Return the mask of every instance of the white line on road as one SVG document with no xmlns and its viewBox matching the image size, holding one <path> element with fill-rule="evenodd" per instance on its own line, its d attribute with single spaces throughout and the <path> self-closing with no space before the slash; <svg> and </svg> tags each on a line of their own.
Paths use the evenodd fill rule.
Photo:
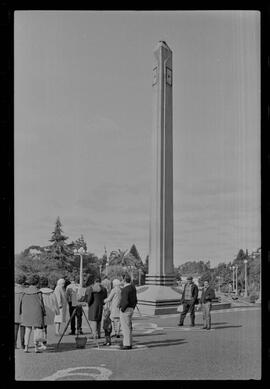
<svg viewBox="0 0 270 389">
<path fill-rule="evenodd" d="M 106 351 L 122 351 L 119 345 L 111 345 L 111 346 L 96 348 L 98 347 L 94 347 L 93 350 Z M 134 345 L 132 346 L 132 350 L 144 350 L 148 348 L 146 345 L 142 344 L 138 345 Z"/>
<path fill-rule="evenodd" d="M 59 370 L 50 376 L 42 378 L 41 380 L 48 381 L 53 381 L 69 376 L 86 376 L 94 378 L 94 380 L 108 380 L 111 375 L 112 375 L 112 371 L 103 367 L 93 366 L 84 366 L 82 367 L 78 367 L 70 368 Z M 93 369 L 99 371 L 99 373 L 95 373 L 90 371 L 88 372 L 80 372 L 77 370 L 84 370 L 86 369 L 90 370 Z"/>
</svg>

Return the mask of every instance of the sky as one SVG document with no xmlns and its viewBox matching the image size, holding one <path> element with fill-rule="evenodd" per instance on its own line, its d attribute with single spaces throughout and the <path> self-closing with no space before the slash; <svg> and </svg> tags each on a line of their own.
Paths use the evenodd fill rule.
<svg viewBox="0 0 270 389">
<path fill-rule="evenodd" d="M 174 208 L 174 266 L 190 260 L 210 260 L 212 266 L 233 260 L 240 248 L 252 250 L 261 246 L 260 186 L 260 13 L 254 11 L 26 11 L 16 11 L 14 26 L 14 127 L 15 254 L 32 245 L 48 245 L 58 215 L 69 243 L 83 234 L 89 250 L 99 256 L 106 250 L 129 249 L 134 242 L 143 260 L 149 252 L 150 189 L 151 185 L 152 77 L 153 51 L 159 40 L 165 40 L 173 53 L 173 140 Z"/>
</svg>

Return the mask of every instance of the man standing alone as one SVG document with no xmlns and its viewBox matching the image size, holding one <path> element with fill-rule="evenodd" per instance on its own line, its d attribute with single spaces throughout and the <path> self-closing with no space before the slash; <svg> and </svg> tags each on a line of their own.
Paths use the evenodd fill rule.
<svg viewBox="0 0 270 389">
<path fill-rule="evenodd" d="M 212 301 L 215 297 L 215 293 L 213 289 L 209 286 L 209 282 L 207 280 L 205 281 L 204 282 L 204 286 L 202 292 L 202 294 L 200 300 L 200 304 L 202 308 L 203 318 L 203 327 L 201 328 L 209 330 L 211 329 L 211 315 L 210 313 L 212 305 Z"/>
<path fill-rule="evenodd" d="M 193 283 L 193 277 L 189 276 L 188 278 L 187 276 L 187 284 L 185 284 L 181 300 L 180 301 L 183 305 L 183 310 L 180 316 L 180 321 L 178 325 L 179 326 L 183 326 L 184 320 L 187 313 L 190 312 L 190 316 L 191 322 L 190 326 L 195 326 L 195 303 L 197 302 L 198 294 L 198 289 L 197 285 Z"/>
<path fill-rule="evenodd" d="M 121 291 L 120 310 L 120 321 L 123 334 L 123 346 L 120 348 L 123 350 L 128 350 L 132 348 L 132 316 L 137 303 L 137 294 L 135 286 L 131 284 L 131 279 L 128 274 L 123 277 L 124 285 Z"/>
</svg>

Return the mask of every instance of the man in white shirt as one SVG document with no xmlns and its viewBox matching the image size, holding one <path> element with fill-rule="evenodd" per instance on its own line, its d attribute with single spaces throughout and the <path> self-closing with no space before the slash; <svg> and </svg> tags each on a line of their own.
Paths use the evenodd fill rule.
<svg viewBox="0 0 270 389">
<path fill-rule="evenodd" d="M 77 334 L 83 334 L 82 329 L 82 307 L 83 306 L 79 305 L 79 300 L 81 296 L 81 292 L 79 289 L 79 285 L 74 281 L 77 281 L 75 277 L 70 280 L 71 282 L 67 287 L 66 291 L 66 295 L 69 307 L 69 311 L 70 317 L 71 317 L 75 309 L 76 311 L 71 320 L 71 331 L 68 335 L 75 335 L 76 328 L 75 321 L 76 319 L 77 321 Z"/>
</svg>

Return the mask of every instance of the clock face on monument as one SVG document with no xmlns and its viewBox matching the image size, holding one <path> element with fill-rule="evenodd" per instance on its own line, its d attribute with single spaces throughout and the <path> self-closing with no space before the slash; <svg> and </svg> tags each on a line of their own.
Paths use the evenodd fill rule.
<svg viewBox="0 0 270 389">
<path fill-rule="evenodd" d="M 167 84 L 172 85 L 172 70 L 168 68 L 166 68 L 166 80 Z"/>
<path fill-rule="evenodd" d="M 155 67 L 153 70 L 153 84 L 151 85 L 155 85 L 157 83 L 158 75 L 157 69 L 159 68 Z"/>
</svg>

